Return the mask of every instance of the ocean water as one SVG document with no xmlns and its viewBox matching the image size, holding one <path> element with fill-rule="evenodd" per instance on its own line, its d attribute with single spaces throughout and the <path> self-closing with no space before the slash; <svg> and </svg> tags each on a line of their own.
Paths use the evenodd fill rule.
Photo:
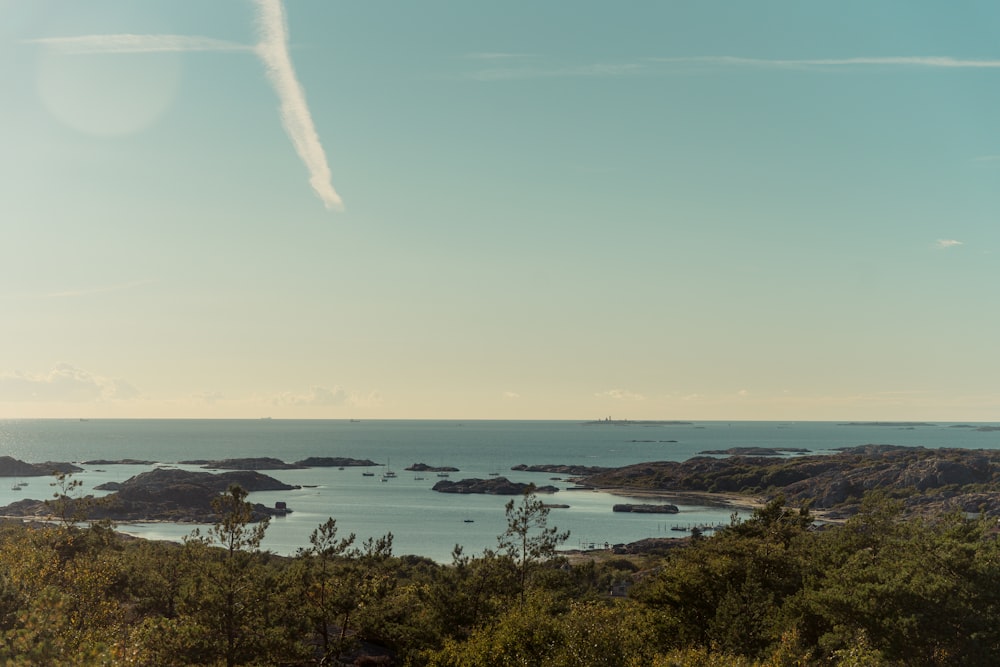
<svg viewBox="0 0 1000 667">
<path fill-rule="evenodd" d="M 307 545 L 310 532 L 329 517 L 336 518 L 341 537 L 353 532 L 359 541 L 392 532 L 396 554 L 419 554 L 446 563 L 456 543 L 472 555 L 494 547 L 506 526 L 504 507 L 509 497 L 441 494 L 430 489 L 440 478 L 425 472 L 422 479 L 403 469 L 414 463 L 458 467 L 451 480 L 500 474 L 515 481 L 570 486 L 554 475 L 510 471 L 517 464 L 571 464 L 612 467 L 650 461 L 685 460 L 704 451 L 741 447 L 801 448 L 813 453 L 828 453 L 842 447 L 871 444 L 994 449 L 1000 447 L 1000 431 L 977 429 L 996 424 L 850 425 L 826 422 L 725 422 L 594 424 L 567 421 L 245 420 L 0 420 L 0 453 L 29 462 L 140 459 L 171 466 L 182 460 L 270 456 L 291 462 L 313 456 L 338 456 L 375 461 L 397 471 L 398 477 L 387 482 L 361 475 L 364 468 L 322 468 L 264 472 L 285 482 L 304 487 L 295 491 L 253 493 L 249 500 L 270 505 L 284 500 L 293 513 L 272 521 L 263 546 L 278 553 L 290 554 Z M 680 515 L 636 515 L 611 512 L 612 504 L 629 501 L 607 493 L 562 490 L 544 500 L 571 506 L 551 510 L 549 524 L 571 532 L 566 549 L 681 535 L 674 527 L 728 522 L 731 509 L 681 505 Z M 84 493 L 102 494 L 92 487 L 107 481 L 123 481 L 152 467 L 148 465 L 88 465 L 77 475 Z M 48 499 L 55 491 L 49 478 L 31 478 L 20 492 L 0 482 L 0 506 L 24 498 Z M 121 530 L 153 539 L 182 539 L 195 526 L 159 523 L 121 525 Z"/>
</svg>

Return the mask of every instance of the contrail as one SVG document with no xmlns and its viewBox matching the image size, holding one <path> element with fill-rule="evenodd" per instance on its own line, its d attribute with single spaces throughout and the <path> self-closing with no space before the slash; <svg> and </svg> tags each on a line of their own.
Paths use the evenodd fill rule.
<svg viewBox="0 0 1000 667">
<path fill-rule="evenodd" d="M 308 108 L 303 90 L 296 77 L 288 49 L 288 36 L 285 14 L 281 0 L 256 0 L 258 29 L 260 40 L 255 49 L 258 56 L 264 63 L 268 77 L 279 98 L 283 125 L 297 153 L 304 163 L 310 175 L 310 185 L 328 209 L 343 210 L 343 201 L 331 184 L 331 173 L 321 144 Z"/>
</svg>

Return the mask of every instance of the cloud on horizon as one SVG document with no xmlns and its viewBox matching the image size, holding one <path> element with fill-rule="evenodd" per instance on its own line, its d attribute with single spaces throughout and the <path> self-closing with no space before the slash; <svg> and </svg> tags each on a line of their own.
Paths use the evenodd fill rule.
<svg viewBox="0 0 1000 667">
<path fill-rule="evenodd" d="M 616 400 L 622 400 L 641 401 L 646 399 L 644 395 L 621 389 L 612 389 L 604 392 L 595 393 L 595 396 L 601 398 L 612 398 Z"/>
<path fill-rule="evenodd" d="M 60 363 L 47 373 L 36 375 L 16 372 L 0 374 L 0 402 L 67 402 L 78 403 L 100 401 L 136 399 L 140 394 L 133 386 L 124 381 L 97 375 L 65 363 Z"/>
<path fill-rule="evenodd" d="M 940 239 L 935 242 L 935 246 L 940 249 L 946 249 L 961 245 L 963 245 L 963 242 L 957 240 L 951 239 Z"/>
<path fill-rule="evenodd" d="M 307 391 L 299 393 L 291 392 L 284 392 L 273 396 L 270 400 L 271 405 L 278 407 L 284 406 L 303 407 L 376 407 L 382 403 L 382 398 L 380 394 L 374 391 L 366 394 L 358 391 L 349 391 L 337 385 L 331 388 L 317 385 L 309 388 Z"/>
</svg>

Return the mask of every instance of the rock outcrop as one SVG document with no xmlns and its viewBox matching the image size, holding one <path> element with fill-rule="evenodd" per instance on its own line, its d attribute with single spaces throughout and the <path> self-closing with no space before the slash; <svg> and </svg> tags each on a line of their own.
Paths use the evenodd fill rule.
<svg viewBox="0 0 1000 667">
<path fill-rule="evenodd" d="M 522 495 L 527 492 L 542 493 L 546 494 L 558 492 L 558 488 L 551 486 L 543 486 L 537 487 L 531 484 L 513 482 L 504 477 L 485 479 L 472 478 L 456 481 L 441 480 L 433 486 L 432 490 L 444 493 L 470 494 L 509 495 Z"/>
</svg>

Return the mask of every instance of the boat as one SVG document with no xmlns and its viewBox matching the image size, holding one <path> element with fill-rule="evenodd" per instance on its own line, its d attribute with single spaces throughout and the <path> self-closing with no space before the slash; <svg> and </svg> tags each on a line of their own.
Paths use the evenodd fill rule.
<svg viewBox="0 0 1000 667">
<path fill-rule="evenodd" d="M 374 472 L 366 471 L 362 473 L 363 476 L 370 477 L 374 477 L 375 475 L 375 473 Z"/>
<path fill-rule="evenodd" d="M 464 519 L 464 523 L 471 523 L 475 521 L 472 519 Z"/>
<path fill-rule="evenodd" d="M 440 472 L 436 474 L 438 475 L 436 476 L 443 478 L 447 478 L 449 477 L 449 473 L 445 472 Z"/>
<path fill-rule="evenodd" d="M 397 474 L 391 470 L 390 463 L 389 459 L 387 459 L 386 469 L 382 476 L 385 478 L 396 478 Z"/>
</svg>

